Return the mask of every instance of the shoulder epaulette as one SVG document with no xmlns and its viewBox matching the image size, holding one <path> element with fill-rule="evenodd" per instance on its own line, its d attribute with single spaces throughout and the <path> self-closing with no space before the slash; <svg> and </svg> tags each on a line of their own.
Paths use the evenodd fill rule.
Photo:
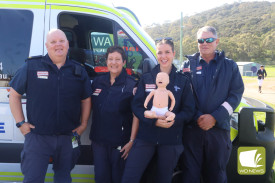
<svg viewBox="0 0 275 183">
<path fill-rule="evenodd" d="M 24 61 L 27 62 L 29 60 L 39 59 L 43 57 L 43 55 L 39 55 L 37 56 L 33 56 L 29 57 Z"/>
<path fill-rule="evenodd" d="M 136 82 L 137 80 L 137 78 L 133 76 L 129 75 L 128 76 L 127 78 Z"/>
<path fill-rule="evenodd" d="M 136 85 L 137 85 L 138 81 L 139 81 L 138 78 L 128 75 L 127 80 L 128 80 Z"/>
</svg>

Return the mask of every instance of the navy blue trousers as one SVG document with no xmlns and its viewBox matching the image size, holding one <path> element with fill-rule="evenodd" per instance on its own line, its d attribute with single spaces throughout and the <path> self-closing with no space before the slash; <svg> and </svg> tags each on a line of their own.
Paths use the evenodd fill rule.
<svg viewBox="0 0 275 183">
<path fill-rule="evenodd" d="M 51 156 L 53 159 L 54 181 L 56 183 L 71 183 L 71 178 L 70 173 L 72 166 L 72 158 L 73 160 L 72 154 L 73 150 L 72 145 L 72 140 L 71 136 L 67 135 L 56 135 L 58 136 L 41 135 L 30 132 L 25 137 L 24 147 L 21 153 L 21 169 L 24 176 L 24 183 L 44 183 L 44 181 L 48 166 L 50 158 Z"/>
<path fill-rule="evenodd" d="M 156 151 L 157 159 L 157 174 L 155 178 L 157 183 L 171 183 L 173 172 L 176 165 L 178 161 L 179 157 L 183 150 L 183 145 L 159 145 L 153 144 L 137 139 L 136 139 L 130 152 L 126 162 L 126 166 L 123 174 L 122 183 L 139 183 L 140 180 L 143 173 L 154 154 Z"/>
<path fill-rule="evenodd" d="M 118 148 L 116 147 L 99 143 L 97 143 L 93 141 L 92 144 L 93 153 L 94 159 L 95 181 L 98 183 L 120 183 L 123 172 L 125 165 L 125 161 L 122 157 L 121 159 L 122 154 Z"/>
<path fill-rule="evenodd" d="M 230 139 L 230 132 L 222 129 L 216 128 L 215 127 L 207 131 L 203 130 L 197 126 L 188 126 L 184 129 L 183 138 L 183 142 L 185 149 L 182 157 L 183 169 L 183 183 L 200 183 L 201 177 L 205 183 L 227 183 L 226 166 L 228 162 L 231 153 L 232 145 Z"/>
</svg>

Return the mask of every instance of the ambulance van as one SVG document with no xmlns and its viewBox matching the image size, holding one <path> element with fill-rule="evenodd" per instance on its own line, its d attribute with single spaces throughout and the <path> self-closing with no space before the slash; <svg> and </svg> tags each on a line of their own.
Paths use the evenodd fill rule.
<svg viewBox="0 0 275 183">
<path fill-rule="evenodd" d="M 64 31 L 69 41 L 69 57 L 83 64 L 92 80 L 96 73 L 106 72 L 105 54 L 108 47 L 114 45 L 122 46 L 126 52 L 127 58 L 126 69 L 129 74 L 138 78 L 142 72 L 150 70 L 157 62 L 155 56 L 155 47 L 154 42 L 144 31 L 139 24 L 139 21 L 131 11 L 125 8 L 116 8 L 96 1 L 80 0 L 75 1 L 71 0 L 1 0 L 0 3 L 0 182 L 22 182 L 23 178 L 20 168 L 20 153 L 23 146 L 24 138 L 16 126 L 9 107 L 9 83 L 18 69 L 24 63 L 26 58 L 41 55 L 45 55 L 47 52 L 45 45 L 47 31 L 53 28 L 58 28 Z M 94 182 L 93 161 L 92 153 L 90 149 L 89 130 L 86 130 L 81 139 L 82 144 L 81 147 L 82 155 L 72 173 L 73 182 Z M 50 164 L 46 177 L 45 182 L 52 182 L 53 178 L 53 172 Z M 26 113 L 26 100 L 24 95 L 22 99 L 24 113 Z"/>
</svg>

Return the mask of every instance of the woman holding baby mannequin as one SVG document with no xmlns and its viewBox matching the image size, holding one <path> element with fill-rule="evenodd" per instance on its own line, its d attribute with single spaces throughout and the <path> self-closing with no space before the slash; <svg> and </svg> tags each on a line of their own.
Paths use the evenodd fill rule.
<svg viewBox="0 0 275 183">
<path fill-rule="evenodd" d="M 138 133 L 128 157 L 122 180 L 122 183 L 138 183 L 145 169 L 155 153 L 157 158 L 157 173 L 155 177 L 155 182 L 162 183 L 170 183 L 172 178 L 173 171 L 176 165 L 180 155 L 183 151 L 182 138 L 182 133 L 184 125 L 190 121 L 195 111 L 195 103 L 191 89 L 190 83 L 186 77 L 180 73 L 176 72 L 176 67 L 172 64 L 175 54 L 173 42 L 171 38 L 161 38 L 156 40 L 156 51 L 157 59 L 159 64 L 149 73 L 143 74 L 140 80 L 137 91 L 132 104 L 132 110 L 139 120 L 139 129 Z M 166 88 L 171 91 L 175 99 L 175 106 L 171 112 L 175 114 L 174 120 L 169 120 L 163 115 L 157 115 L 157 118 L 150 116 L 145 117 L 144 111 L 152 109 L 153 99 L 150 100 L 147 106 L 147 110 L 144 106 L 144 101 L 151 91 L 157 88 L 156 81 L 156 77 L 159 72 L 168 73 L 170 81 Z M 168 110 L 170 106 L 171 99 L 169 99 L 169 103 Z M 157 110 L 164 110 L 162 108 Z"/>
</svg>

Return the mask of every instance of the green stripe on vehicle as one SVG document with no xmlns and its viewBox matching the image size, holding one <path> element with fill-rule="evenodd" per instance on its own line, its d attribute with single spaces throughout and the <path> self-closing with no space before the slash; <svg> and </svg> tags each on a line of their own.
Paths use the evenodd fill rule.
<svg viewBox="0 0 275 183">
<path fill-rule="evenodd" d="M 0 172 L 0 175 L 3 176 L 3 175 L 6 176 L 10 175 L 13 176 L 22 176 L 24 175 L 20 172 Z"/>
<path fill-rule="evenodd" d="M 238 130 L 235 129 L 231 127 L 230 136 L 231 141 L 232 141 L 236 138 L 238 134 Z"/>
<path fill-rule="evenodd" d="M 82 182 L 87 183 L 95 183 L 95 180 L 91 179 L 72 179 L 72 182 L 79 183 L 84 183 Z M 45 178 L 45 182 L 53 182 L 53 178 Z"/>
<path fill-rule="evenodd" d="M 23 181 L 23 177 L 0 177 L 0 181 L 18 181 L 22 182 Z"/>
<path fill-rule="evenodd" d="M 248 104 L 244 103 L 241 102 L 238 106 L 234 111 L 235 112 L 239 112 L 239 109 L 242 107 L 250 107 Z"/>
<path fill-rule="evenodd" d="M 72 177 L 82 177 L 85 178 L 83 177 L 88 178 L 94 178 L 95 177 L 94 174 L 71 174 Z"/>
<path fill-rule="evenodd" d="M 144 37 L 136 30 L 132 24 L 130 24 L 130 23 L 127 19 L 123 18 L 123 21 L 128 25 L 131 30 L 133 30 L 133 31 L 142 41 L 142 42 L 146 44 L 146 45 L 155 56 L 156 58 L 156 52 L 154 48 L 153 46 L 152 48 L 152 44 L 151 46 Z"/>
<path fill-rule="evenodd" d="M 97 8 L 111 12 L 115 14 L 120 17 L 122 17 L 121 13 L 118 13 L 120 12 L 114 10 L 113 8 L 103 5 L 92 3 L 82 2 L 76 1 L 60 0 L 48 0 L 47 3 L 48 4 L 65 4 L 72 5 L 85 6 L 93 8 Z"/>
<path fill-rule="evenodd" d="M 74 11 L 83 12 L 87 12 L 97 14 L 108 15 L 105 13 L 100 11 L 94 10 L 89 9 L 85 8 L 76 7 L 66 6 L 53 5 L 52 4 L 51 9 L 64 10 Z"/>
<path fill-rule="evenodd" d="M 17 2 L 36 2 L 45 3 L 45 0 L 23 0 L 25 1 L 19 0 L 3 0 L 5 1 L 12 2 L 10 1 Z"/>
<path fill-rule="evenodd" d="M 98 4 L 82 2 L 73 1 L 61 0 L 48 0 L 47 3 L 50 4 L 56 4 L 56 6 L 58 6 L 57 4 L 65 4 L 72 5 L 85 6 L 95 8 L 97 8 L 108 11 L 116 15 L 122 19 L 133 31 L 146 45 L 155 56 L 156 57 L 155 49 L 149 44 L 148 44 L 146 40 L 131 24 L 127 19 L 123 18 L 122 17 L 121 13 L 120 13 L 113 8 L 106 6 Z M 83 7 L 81 11 L 81 8 L 79 11 L 87 12 L 91 12 L 89 11 L 84 11 L 84 9 Z M 78 10 L 71 9 L 70 10 L 78 11 Z"/>
<path fill-rule="evenodd" d="M 36 5 L 20 4 L 0 4 L 0 8 L 13 8 L 28 9 L 43 9 L 46 7 L 43 5 Z"/>
</svg>

